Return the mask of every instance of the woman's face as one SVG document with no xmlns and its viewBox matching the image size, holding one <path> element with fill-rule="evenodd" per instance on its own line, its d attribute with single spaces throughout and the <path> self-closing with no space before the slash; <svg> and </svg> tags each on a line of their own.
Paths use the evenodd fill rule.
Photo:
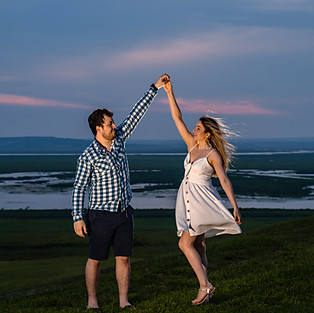
<svg viewBox="0 0 314 313">
<path fill-rule="evenodd" d="M 209 136 L 209 132 L 205 133 L 205 129 L 201 121 L 199 120 L 196 124 L 196 126 L 194 130 L 193 131 L 193 136 L 194 140 L 199 141 L 205 141 Z"/>
</svg>

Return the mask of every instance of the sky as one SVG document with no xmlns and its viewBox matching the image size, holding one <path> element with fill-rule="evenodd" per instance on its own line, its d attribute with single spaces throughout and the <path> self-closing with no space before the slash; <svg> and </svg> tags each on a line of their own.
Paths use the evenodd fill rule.
<svg viewBox="0 0 314 313">
<path fill-rule="evenodd" d="M 279 138 L 314 137 L 314 0 L 162 0 L 154 2 L 143 0 L 89 0 L 1 0 L 0 5 L 0 137 L 33 136 L 46 136 L 87 139 L 93 138 L 87 122 L 88 115 L 95 109 L 104 107 L 113 110 L 116 124 L 121 123 L 136 102 L 163 73 L 170 74 L 177 100 L 188 128 L 192 131 L 199 117 L 206 114 L 221 118 L 242 138 Z M 180 139 L 172 120 L 165 91 L 161 89 L 131 139 Z"/>
</svg>

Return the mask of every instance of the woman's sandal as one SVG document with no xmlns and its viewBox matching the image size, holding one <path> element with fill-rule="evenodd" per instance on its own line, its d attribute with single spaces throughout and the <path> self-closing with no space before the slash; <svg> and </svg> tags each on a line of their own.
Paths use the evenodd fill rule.
<svg viewBox="0 0 314 313">
<path fill-rule="evenodd" d="M 193 305 L 199 305 L 205 302 L 207 303 L 213 296 L 213 292 L 215 291 L 215 287 L 211 284 L 209 284 L 208 287 L 204 288 L 200 288 L 199 291 L 206 291 L 206 293 L 204 297 L 199 301 L 194 303 L 192 302 Z"/>
</svg>

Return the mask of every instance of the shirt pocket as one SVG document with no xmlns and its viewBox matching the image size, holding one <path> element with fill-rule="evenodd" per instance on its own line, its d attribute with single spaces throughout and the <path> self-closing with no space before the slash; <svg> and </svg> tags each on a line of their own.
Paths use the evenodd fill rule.
<svg viewBox="0 0 314 313">
<path fill-rule="evenodd" d="M 98 161 L 94 163 L 94 171 L 95 175 L 99 177 L 101 176 L 105 176 L 111 173 L 113 169 L 113 163 L 108 159 L 103 159 L 105 160 Z"/>
</svg>

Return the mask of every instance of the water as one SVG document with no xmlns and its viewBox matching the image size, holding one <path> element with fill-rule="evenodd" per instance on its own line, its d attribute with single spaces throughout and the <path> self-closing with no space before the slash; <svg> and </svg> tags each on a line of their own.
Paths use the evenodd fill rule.
<svg viewBox="0 0 314 313">
<path fill-rule="evenodd" d="M 245 208 L 314 209 L 314 152 L 290 151 L 292 152 L 258 153 L 247 153 L 238 155 L 234 166 L 228 174 L 234 186 L 239 206 Z M 77 155 L 0 155 L 0 209 L 71 209 L 71 198 Z M 177 190 L 183 176 L 183 161 L 186 153 L 152 153 L 148 154 L 130 154 L 129 159 L 131 174 L 131 185 L 133 192 L 132 206 L 139 209 L 150 208 L 174 208 Z M 222 196 L 223 193 L 216 178 L 214 182 Z M 231 207 L 227 200 L 226 206 Z"/>
</svg>

